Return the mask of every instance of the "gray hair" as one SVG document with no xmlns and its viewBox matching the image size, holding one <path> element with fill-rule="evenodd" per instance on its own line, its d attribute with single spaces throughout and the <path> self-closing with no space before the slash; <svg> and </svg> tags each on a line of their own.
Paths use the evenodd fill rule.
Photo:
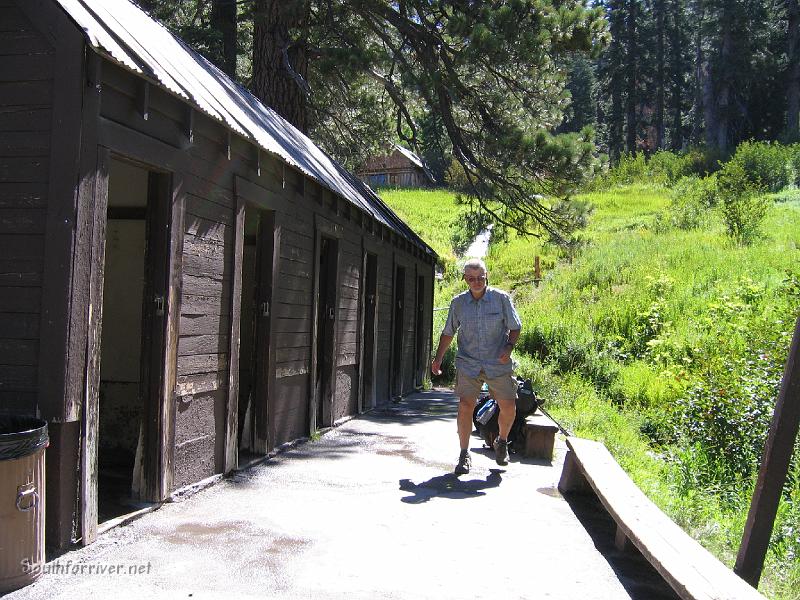
<svg viewBox="0 0 800 600">
<path fill-rule="evenodd" d="M 483 260 L 479 258 L 471 258 L 465 262 L 463 269 L 463 274 L 469 269 L 479 269 L 485 274 L 488 272 L 485 264 Z"/>
</svg>

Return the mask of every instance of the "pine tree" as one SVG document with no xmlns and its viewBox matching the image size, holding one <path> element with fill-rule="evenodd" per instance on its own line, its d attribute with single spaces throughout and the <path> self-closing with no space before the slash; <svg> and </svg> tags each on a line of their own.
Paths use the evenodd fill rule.
<svg viewBox="0 0 800 600">
<path fill-rule="evenodd" d="M 786 48 L 787 56 L 786 79 L 786 93 L 787 103 L 785 136 L 788 140 L 795 141 L 800 137 L 800 5 L 797 0 L 785 0 L 786 5 L 787 25 Z"/>
<path fill-rule="evenodd" d="M 666 84 L 665 69 L 665 49 L 666 27 L 666 0 L 654 0 L 653 9 L 655 21 L 655 32 L 656 50 L 655 61 L 656 65 L 655 80 L 655 106 L 654 111 L 655 145 L 656 149 L 664 148 L 665 128 L 664 122 L 665 108 L 665 88 Z"/>
<path fill-rule="evenodd" d="M 566 53 L 598 50 L 605 34 L 600 10 L 587 8 L 581 0 L 512 0 L 494 3 L 458 3 L 424 0 L 394 2 L 371 0 L 314 2 L 310 0 L 255 0 L 252 89 L 257 96 L 328 148 L 337 148 L 337 137 L 350 126 L 349 116 L 360 111 L 373 113 L 376 127 L 393 120 L 395 134 L 419 151 L 419 115 L 431 113 L 439 119 L 468 182 L 471 197 L 498 222 L 530 231 L 534 225 L 556 238 L 569 228 L 569 223 L 542 202 L 539 194 L 558 198 L 568 194 L 591 171 L 594 154 L 591 131 L 554 135 L 566 104 L 563 74 L 557 58 Z"/>
</svg>

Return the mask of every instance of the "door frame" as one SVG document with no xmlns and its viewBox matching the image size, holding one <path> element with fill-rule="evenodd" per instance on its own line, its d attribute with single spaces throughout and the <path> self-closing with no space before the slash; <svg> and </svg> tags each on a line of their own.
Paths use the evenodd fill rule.
<svg viewBox="0 0 800 600">
<path fill-rule="evenodd" d="M 375 344 L 378 338 L 379 302 L 378 286 L 380 270 L 380 246 L 366 238 L 362 237 L 362 256 L 359 298 L 359 328 L 358 351 L 359 362 L 358 373 L 358 400 L 357 409 L 359 413 L 363 413 L 375 407 L 377 398 L 376 376 L 377 366 L 377 348 Z M 374 331 L 373 352 L 371 357 L 366 357 L 364 344 L 366 333 L 366 297 L 367 263 L 368 255 L 374 255 L 376 270 L 375 276 L 376 282 L 374 317 Z M 372 382 L 369 398 L 365 397 L 364 376 L 367 361 L 372 374 Z"/>
<path fill-rule="evenodd" d="M 139 383 L 150 388 L 144 407 L 145 440 L 141 494 L 144 501 L 157 502 L 164 500 L 172 490 L 174 475 L 174 395 L 177 373 L 176 363 L 182 277 L 182 260 L 184 209 L 183 180 L 175 166 L 173 152 L 165 153 L 162 144 L 152 144 L 135 134 L 124 137 L 122 150 L 116 151 L 116 144 L 103 140 L 101 127 L 101 145 L 96 146 L 96 167 L 91 189 L 82 189 L 79 193 L 90 206 L 91 222 L 84 241 L 88 251 L 88 280 L 86 366 L 81 444 L 81 514 L 79 527 L 82 545 L 96 541 L 98 529 L 98 444 L 100 368 L 102 336 L 102 313 L 108 197 L 109 170 L 112 159 L 133 163 L 148 171 L 148 197 L 151 192 L 150 180 L 153 173 L 160 177 L 158 206 L 151 206 L 148 198 L 148 223 L 154 209 L 159 211 L 160 225 L 164 227 L 160 260 L 166 261 L 160 281 L 147 281 L 145 291 L 152 291 L 147 285 L 160 284 L 156 289 L 163 302 L 163 324 L 159 327 L 157 344 L 140 360 L 151 362 L 142 372 L 148 374 L 149 381 Z M 146 249 L 145 264 L 160 258 L 147 255 Z M 150 161 L 163 158 L 162 166 L 153 165 Z M 142 336 L 144 337 L 147 317 L 143 314 Z M 80 239 L 76 244 L 76 251 L 80 251 Z"/>
<path fill-rule="evenodd" d="M 226 473 L 238 468 L 238 423 L 239 377 L 243 256 L 246 206 L 274 213 L 272 278 L 274 299 L 274 282 L 278 280 L 280 264 L 281 230 L 281 213 L 290 211 L 288 202 L 277 194 L 237 174 L 234 178 L 234 194 L 236 201 L 234 212 L 234 248 L 232 260 L 231 303 L 231 327 L 229 337 L 229 368 L 227 404 L 225 414 L 225 446 L 224 469 Z M 271 334 L 268 348 L 265 417 L 255 424 L 255 450 L 261 454 L 267 454 L 274 441 L 274 411 L 270 410 L 270 400 L 275 388 L 275 339 Z M 270 310 L 269 321 L 269 331 L 274 332 L 274 310 Z"/>
<path fill-rule="evenodd" d="M 314 217 L 314 262 L 313 277 L 311 354 L 310 361 L 308 420 L 309 426 L 309 437 L 316 432 L 317 408 L 319 400 L 317 396 L 316 383 L 317 372 L 320 367 L 317 363 L 317 344 L 319 336 L 318 325 L 319 295 L 319 277 L 320 273 L 319 256 L 322 237 L 335 239 L 339 245 L 336 258 L 335 267 L 336 273 L 339 273 L 341 250 L 340 246 L 344 233 L 344 227 L 316 213 Z M 336 388 L 336 378 L 338 343 L 338 315 L 335 315 L 331 348 L 331 361 L 332 367 L 331 380 L 328 385 L 330 392 L 329 402 L 322 405 L 323 412 L 322 419 L 323 427 L 333 427 L 333 404 L 335 400 Z M 338 312 L 339 296 L 337 286 L 334 300 L 335 306 L 334 310 Z"/>
</svg>

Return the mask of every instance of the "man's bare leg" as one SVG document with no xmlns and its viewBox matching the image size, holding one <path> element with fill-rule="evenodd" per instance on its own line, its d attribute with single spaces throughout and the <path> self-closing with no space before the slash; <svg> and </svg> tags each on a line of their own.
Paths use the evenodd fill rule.
<svg viewBox="0 0 800 600">
<path fill-rule="evenodd" d="M 503 466 L 508 464 L 508 445 L 507 447 L 508 436 L 516 414 L 516 404 L 515 400 L 497 400 L 500 411 L 498 419 L 499 431 L 498 437 L 495 441 L 494 446 L 496 462 Z"/>
<path fill-rule="evenodd" d="M 469 441 L 473 426 L 472 418 L 477 398 L 461 397 L 459 403 L 458 410 L 457 425 L 461 451 L 467 450 L 469 446 Z"/>
<path fill-rule="evenodd" d="M 516 400 L 496 400 L 500 411 L 498 419 L 499 431 L 499 437 L 504 440 L 507 440 L 516 415 Z"/>
</svg>

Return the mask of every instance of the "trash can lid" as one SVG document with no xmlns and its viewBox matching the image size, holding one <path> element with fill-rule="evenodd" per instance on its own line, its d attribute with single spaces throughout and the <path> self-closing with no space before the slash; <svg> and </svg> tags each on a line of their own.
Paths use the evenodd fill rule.
<svg viewBox="0 0 800 600">
<path fill-rule="evenodd" d="M 0 460 L 6 460 L 20 458 L 32 454 L 40 448 L 47 446 L 49 440 L 46 420 L 27 416 L 13 416 L 0 416 Z"/>
</svg>

